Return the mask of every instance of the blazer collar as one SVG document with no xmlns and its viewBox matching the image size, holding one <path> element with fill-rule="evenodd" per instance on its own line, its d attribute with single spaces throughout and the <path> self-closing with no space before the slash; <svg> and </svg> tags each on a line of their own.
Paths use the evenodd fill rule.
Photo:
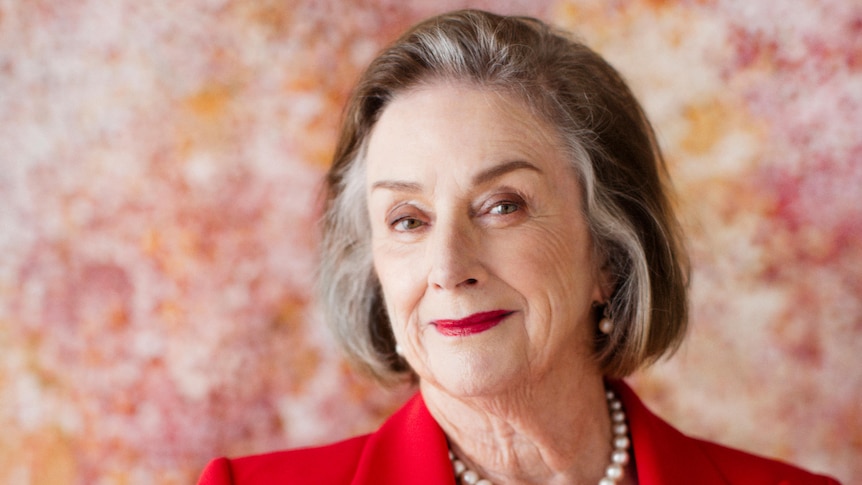
<svg viewBox="0 0 862 485">
<path fill-rule="evenodd" d="M 695 476 L 697 483 L 703 485 L 722 485 L 728 483 L 714 463 L 703 451 L 696 440 L 687 437 L 650 411 L 624 381 L 609 381 L 608 383 L 618 394 L 624 406 L 629 424 L 633 452 L 639 483 L 643 485 L 675 484 L 691 483 Z"/>
<path fill-rule="evenodd" d="M 421 395 L 417 393 L 398 411 L 384 423 L 378 431 L 370 435 L 359 461 L 352 485 L 399 485 L 405 483 L 420 485 L 438 485 L 455 484 L 455 479 L 448 453 L 447 438 L 426 407 Z M 608 381 L 609 385 L 617 392 L 624 405 L 629 422 L 633 453 L 639 484 L 644 485 L 690 483 L 694 475 L 700 485 L 722 485 L 727 483 L 715 465 L 694 440 L 685 436 L 653 413 L 646 407 L 627 384 L 622 381 Z"/>
<path fill-rule="evenodd" d="M 448 452 L 448 444 L 445 434 L 433 418 L 425 405 L 421 395 L 417 393 L 399 410 L 383 424 L 379 430 L 370 436 L 360 459 L 352 485 L 400 485 L 406 483 L 421 485 L 446 485 L 455 483 L 455 478 Z"/>
</svg>

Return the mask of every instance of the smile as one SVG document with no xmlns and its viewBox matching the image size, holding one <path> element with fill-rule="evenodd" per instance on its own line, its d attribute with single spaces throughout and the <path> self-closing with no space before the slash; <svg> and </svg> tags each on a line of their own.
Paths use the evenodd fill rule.
<svg viewBox="0 0 862 485">
<path fill-rule="evenodd" d="M 458 320 L 436 320 L 432 322 L 438 332 L 445 336 L 467 336 L 483 332 L 496 326 L 514 312 L 506 310 L 496 310 L 487 312 L 480 312 Z"/>
</svg>

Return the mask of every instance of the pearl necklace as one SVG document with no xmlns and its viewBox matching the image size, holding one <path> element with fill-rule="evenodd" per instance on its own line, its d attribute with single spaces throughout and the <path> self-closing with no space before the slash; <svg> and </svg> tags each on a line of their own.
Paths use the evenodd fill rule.
<svg viewBox="0 0 862 485">
<path fill-rule="evenodd" d="M 626 422 L 626 416 L 621 402 L 612 390 L 606 390 L 606 397 L 612 421 L 612 442 L 613 448 L 610 465 L 606 468 L 605 476 L 599 481 L 599 485 L 614 485 L 621 480 L 624 474 L 624 468 L 629 460 L 629 453 L 630 441 L 628 437 L 628 428 Z M 462 484 L 469 485 L 494 485 L 488 480 L 480 477 L 477 472 L 468 468 L 450 449 L 449 454 L 456 479 Z"/>
</svg>

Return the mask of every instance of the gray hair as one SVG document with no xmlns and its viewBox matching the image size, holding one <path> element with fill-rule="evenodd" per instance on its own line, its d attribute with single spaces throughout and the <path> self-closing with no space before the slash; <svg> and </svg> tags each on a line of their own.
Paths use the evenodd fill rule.
<svg viewBox="0 0 862 485">
<path fill-rule="evenodd" d="M 365 71 L 349 101 L 333 163 L 328 173 L 319 287 L 326 318 L 351 360 L 385 382 L 415 376 L 405 361 L 395 354 L 395 343 L 379 283 L 373 268 L 365 190 L 365 147 L 377 119 L 393 97 L 422 85 L 443 81 L 463 83 L 515 96 L 559 130 L 582 188 L 584 212 L 598 259 L 616 282 L 608 305 L 616 325 L 608 336 L 596 331 L 595 354 L 605 375 L 620 378 L 674 350 L 683 339 L 687 325 L 687 291 L 689 268 L 680 229 L 670 204 L 667 170 L 652 127 L 636 99 L 618 72 L 587 46 L 535 19 L 524 17 L 504 17 L 472 9 L 435 16 L 416 25 L 381 53 Z M 602 308 L 594 310 L 597 322 Z"/>
</svg>

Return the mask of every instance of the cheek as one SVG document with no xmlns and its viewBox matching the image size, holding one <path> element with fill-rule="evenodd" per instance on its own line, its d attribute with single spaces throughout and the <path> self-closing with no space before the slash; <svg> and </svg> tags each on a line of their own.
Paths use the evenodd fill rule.
<svg viewBox="0 0 862 485">
<path fill-rule="evenodd" d="M 401 322 L 412 309 L 417 298 L 416 296 L 417 290 L 415 270 L 411 264 L 401 255 L 384 246 L 374 247 L 373 254 L 374 268 L 380 283 L 386 306 L 391 320 Z"/>
<path fill-rule="evenodd" d="M 589 242 L 575 231 L 547 230 L 537 229 L 525 234 L 516 241 L 511 241 L 507 251 L 501 254 L 500 261 L 507 269 L 506 279 L 528 298 L 548 300 L 548 305 L 557 307 L 573 300 L 589 299 L 591 290 L 595 286 L 591 263 Z"/>
</svg>

